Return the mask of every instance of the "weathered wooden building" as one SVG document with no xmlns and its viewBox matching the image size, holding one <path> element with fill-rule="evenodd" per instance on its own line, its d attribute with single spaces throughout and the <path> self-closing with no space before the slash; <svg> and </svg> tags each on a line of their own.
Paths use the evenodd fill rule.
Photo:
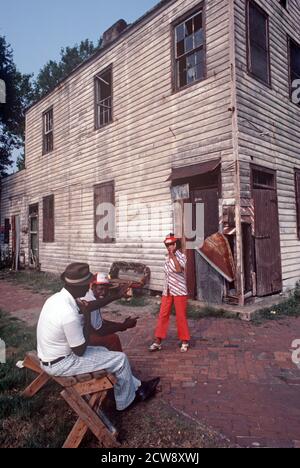
<svg viewBox="0 0 300 468">
<path fill-rule="evenodd" d="M 108 270 L 112 262 L 118 260 L 143 262 L 151 268 L 151 290 L 162 290 L 164 249 L 162 239 L 177 223 L 170 187 L 187 186 L 189 201 L 194 204 L 200 201 L 205 205 L 205 236 L 221 231 L 227 235 L 234 254 L 236 268 L 235 293 L 241 304 L 247 296 L 272 294 L 294 286 L 300 275 L 300 141 L 298 130 L 300 111 L 293 86 L 300 77 L 300 14 L 297 0 L 164 0 L 130 26 L 122 20 L 105 33 L 103 48 L 80 66 L 50 93 L 28 110 L 26 118 L 26 170 L 2 180 L 1 211 L 2 241 L 20 249 L 22 260 L 45 271 L 60 272 L 71 261 L 88 261 L 94 270 Z M 99 202 L 112 202 L 116 208 L 114 233 L 109 232 L 105 240 L 97 238 L 96 228 L 103 214 L 97 210 Z M 189 277 L 196 277 L 190 254 Z M 195 285 L 190 283 L 191 296 L 196 293 Z"/>
</svg>

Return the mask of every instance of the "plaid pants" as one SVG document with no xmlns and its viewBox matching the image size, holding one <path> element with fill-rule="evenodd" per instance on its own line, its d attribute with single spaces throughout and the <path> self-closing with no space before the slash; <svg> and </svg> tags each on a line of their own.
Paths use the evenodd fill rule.
<svg viewBox="0 0 300 468">
<path fill-rule="evenodd" d="M 68 377 L 93 372 L 100 370 L 104 370 L 115 375 L 117 379 L 114 389 L 117 410 L 123 410 L 129 406 L 134 400 L 136 391 L 142 383 L 133 376 L 127 356 L 124 353 L 108 351 L 105 347 L 88 347 L 82 357 L 77 356 L 73 353 L 58 363 L 52 366 L 42 366 L 44 371 L 50 375 L 60 377 Z"/>
</svg>

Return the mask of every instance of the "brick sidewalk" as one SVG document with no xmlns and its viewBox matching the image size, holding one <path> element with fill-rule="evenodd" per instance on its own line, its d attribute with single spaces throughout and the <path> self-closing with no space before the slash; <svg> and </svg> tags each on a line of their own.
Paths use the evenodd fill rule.
<svg viewBox="0 0 300 468">
<path fill-rule="evenodd" d="M 191 350 L 186 354 L 180 354 L 173 317 L 168 340 L 164 344 L 163 351 L 151 354 L 146 349 L 151 342 L 156 319 L 148 312 L 141 317 L 136 329 L 121 334 L 123 346 L 131 361 L 134 371 L 139 377 L 144 378 L 160 375 L 162 379 L 162 392 L 158 396 L 178 410 L 222 433 L 235 444 L 248 447 L 300 447 L 300 372 L 291 360 L 291 344 L 293 340 L 300 339 L 300 319 L 289 319 L 279 322 L 266 322 L 262 327 L 236 320 L 227 320 L 209 318 L 198 321 L 189 321 L 193 338 Z M 36 321 L 45 297 L 1 281 L 0 288 L 0 308 L 32 324 Z M 113 304 L 112 308 L 121 311 L 123 306 Z M 132 316 L 141 312 L 137 309 L 132 308 Z"/>
</svg>

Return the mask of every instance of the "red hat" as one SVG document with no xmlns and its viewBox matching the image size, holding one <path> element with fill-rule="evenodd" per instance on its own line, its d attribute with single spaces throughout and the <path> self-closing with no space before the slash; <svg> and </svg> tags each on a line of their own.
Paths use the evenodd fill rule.
<svg viewBox="0 0 300 468">
<path fill-rule="evenodd" d="M 177 239 L 174 235 L 168 235 L 165 239 L 164 241 L 165 245 L 170 244 L 176 243 L 178 241 L 178 237 Z"/>
<path fill-rule="evenodd" d="M 104 273 L 96 273 L 93 278 L 90 284 L 90 288 L 91 287 L 94 285 L 110 285 L 110 282 L 108 276 Z"/>
</svg>

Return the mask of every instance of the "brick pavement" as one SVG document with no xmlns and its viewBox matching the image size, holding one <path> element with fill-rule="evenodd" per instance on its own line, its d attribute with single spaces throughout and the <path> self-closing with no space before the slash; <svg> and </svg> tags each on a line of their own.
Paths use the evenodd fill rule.
<svg viewBox="0 0 300 468">
<path fill-rule="evenodd" d="M 207 318 L 200 321 L 189 321 L 193 339 L 191 348 L 187 354 L 180 354 L 173 317 L 168 338 L 164 344 L 163 351 L 151 354 L 147 350 L 147 346 L 152 341 L 155 319 L 148 310 L 130 308 L 130 313 L 141 315 L 137 328 L 121 334 L 124 348 L 130 358 L 135 373 L 142 378 L 160 375 L 162 379 L 162 391 L 158 396 L 178 410 L 222 433 L 234 443 L 244 447 L 300 447 L 300 372 L 291 359 L 291 344 L 293 340 L 300 339 L 300 319 L 288 319 L 278 322 L 266 322 L 260 326 L 237 320 Z M 2 281 L 0 287 L 0 308 L 32 324 L 37 320 L 39 310 L 46 298 Z M 113 303 L 109 308 L 124 315 L 123 307 Z M 118 315 L 110 315 L 118 321 Z"/>
</svg>

